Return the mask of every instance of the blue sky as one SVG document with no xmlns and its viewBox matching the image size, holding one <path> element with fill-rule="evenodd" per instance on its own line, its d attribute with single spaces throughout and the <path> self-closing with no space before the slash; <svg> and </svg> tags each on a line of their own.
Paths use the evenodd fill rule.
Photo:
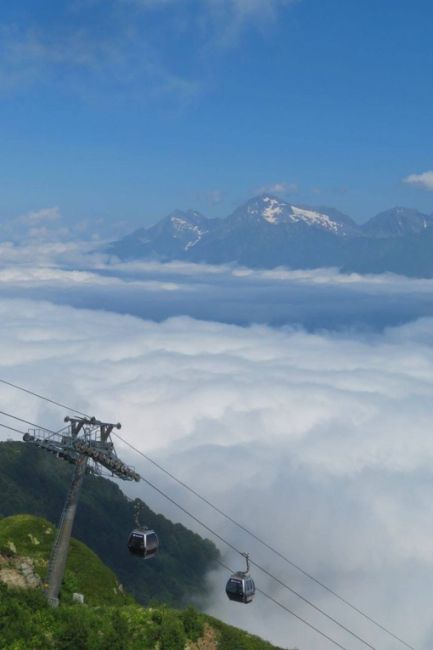
<svg viewBox="0 0 433 650">
<path fill-rule="evenodd" d="M 433 6 L 430 0 L 348 0 L 45 0 L 16 0 L 0 8 L 0 218 L 8 218 L 56 206 L 68 220 L 126 220 L 132 224 L 149 224 L 175 208 L 194 207 L 211 216 L 226 215 L 239 203 L 266 187 L 295 202 L 336 206 L 361 221 L 393 205 L 409 205 L 433 213 L 433 119 Z"/>
</svg>

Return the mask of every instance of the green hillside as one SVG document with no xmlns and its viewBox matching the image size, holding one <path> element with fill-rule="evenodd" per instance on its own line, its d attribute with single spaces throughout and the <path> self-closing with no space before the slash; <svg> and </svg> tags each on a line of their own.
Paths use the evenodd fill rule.
<svg viewBox="0 0 433 650">
<path fill-rule="evenodd" d="M 0 520 L 0 578 L 12 585 L 30 587 L 43 586 L 46 575 L 48 561 L 56 529 L 48 520 L 28 515 L 16 515 Z M 85 596 L 85 602 L 91 605 L 105 604 L 110 605 L 120 605 L 134 602 L 130 596 L 126 596 L 114 573 L 103 564 L 97 555 L 81 542 L 72 539 L 61 596 L 64 602 L 72 602 L 72 594 L 77 591 Z"/>
<path fill-rule="evenodd" d="M 66 605 L 56 609 L 48 608 L 41 590 L 29 591 L 9 589 L 0 583 L 0 649 L 5 650 L 233 650 L 281 650 L 257 637 L 204 615 L 191 608 L 184 610 L 173 610 L 163 606 L 146 609 L 138 605 L 88 607 L 84 605 Z"/>
<path fill-rule="evenodd" d="M 172 610 L 165 606 L 156 606 L 146 609 L 135 603 L 131 597 L 123 593 L 113 572 L 105 566 L 95 554 L 83 544 L 73 539 L 60 601 L 60 608 L 52 609 L 47 606 L 40 579 L 45 573 L 51 543 L 56 530 L 47 520 L 27 515 L 19 515 L 0 520 L 0 650 L 226 650 L 272 650 L 274 646 L 252 635 L 222 623 L 191 608 L 184 610 Z M 85 597 L 85 604 L 72 603 L 72 592 L 81 592 Z"/>
<path fill-rule="evenodd" d="M 198 596 L 205 598 L 205 576 L 219 554 L 213 543 L 198 536 L 179 524 L 174 524 L 161 515 L 156 514 L 143 503 L 143 520 L 148 526 L 157 529 L 160 539 L 161 551 L 156 558 L 145 562 L 129 555 L 126 545 L 128 535 L 134 520 L 133 504 L 111 480 L 86 475 L 72 535 L 86 544 L 114 571 L 120 582 L 140 603 L 163 602 L 173 606 L 184 606 Z M 33 446 L 17 442 L 0 442 L 0 518 L 19 513 L 37 515 L 57 524 L 61 513 L 72 470 L 70 465 Z"/>
</svg>

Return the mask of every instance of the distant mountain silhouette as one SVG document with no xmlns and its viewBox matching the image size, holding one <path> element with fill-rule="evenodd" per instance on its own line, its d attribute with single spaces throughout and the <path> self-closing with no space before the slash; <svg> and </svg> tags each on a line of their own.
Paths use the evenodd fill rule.
<svg viewBox="0 0 433 650">
<path fill-rule="evenodd" d="M 194 211 L 175 211 L 150 228 L 140 229 L 106 247 L 104 251 L 122 260 L 157 259 L 164 261 L 181 260 L 216 264 L 236 263 L 254 268 L 273 268 L 280 265 L 295 268 L 316 268 L 328 266 L 338 267 L 344 272 L 376 273 L 391 272 L 418 277 L 433 277 L 433 216 L 408 208 L 397 207 L 381 213 L 360 226 L 348 216 L 333 208 L 314 208 L 303 205 L 295 205 L 265 193 L 249 200 L 224 219 L 209 219 Z"/>
</svg>

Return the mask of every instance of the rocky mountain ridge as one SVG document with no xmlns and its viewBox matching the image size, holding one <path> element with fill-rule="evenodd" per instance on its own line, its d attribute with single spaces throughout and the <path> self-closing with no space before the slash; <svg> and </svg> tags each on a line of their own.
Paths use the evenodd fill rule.
<svg viewBox="0 0 433 650">
<path fill-rule="evenodd" d="M 334 208 L 296 205 L 264 193 L 247 201 L 226 218 L 208 219 L 196 211 L 175 211 L 150 228 L 141 228 L 104 248 L 104 252 L 122 260 L 155 259 L 163 261 L 181 260 L 214 264 L 235 263 L 257 268 L 272 268 L 278 266 L 297 268 L 339 267 L 343 272 L 379 273 L 387 271 L 421 277 L 433 277 L 433 216 L 408 208 L 396 207 L 377 215 L 362 225 Z"/>
</svg>

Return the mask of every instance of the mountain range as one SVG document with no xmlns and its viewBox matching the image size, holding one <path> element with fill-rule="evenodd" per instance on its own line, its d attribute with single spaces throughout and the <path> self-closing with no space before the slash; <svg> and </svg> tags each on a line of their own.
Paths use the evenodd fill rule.
<svg viewBox="0 0 433 650">
<path fill-rule="evenodd" d="M 397 207 L 378 214 L 362 225 L 334 208 L 295 205 L 271 195 L 263 194 L 247 201 L 226 218 L 209 219 L 194 210 L 183 211 L 177 210 L 149 228 L 141 228 L 105 247 L 103 251 L 121 260 L 156 259 L 163 261 L 183 260 L 192 262 L 214 264 L 235 263 L 254 268 L 271 268 L 282 266 L 298 269 L 326 267 L 337 267 L 343 272 L 375 273 L 392 272 L 415 277 L 433 277 L 433 214 L 424 214 L 414 209 Z"/>
</svg>

